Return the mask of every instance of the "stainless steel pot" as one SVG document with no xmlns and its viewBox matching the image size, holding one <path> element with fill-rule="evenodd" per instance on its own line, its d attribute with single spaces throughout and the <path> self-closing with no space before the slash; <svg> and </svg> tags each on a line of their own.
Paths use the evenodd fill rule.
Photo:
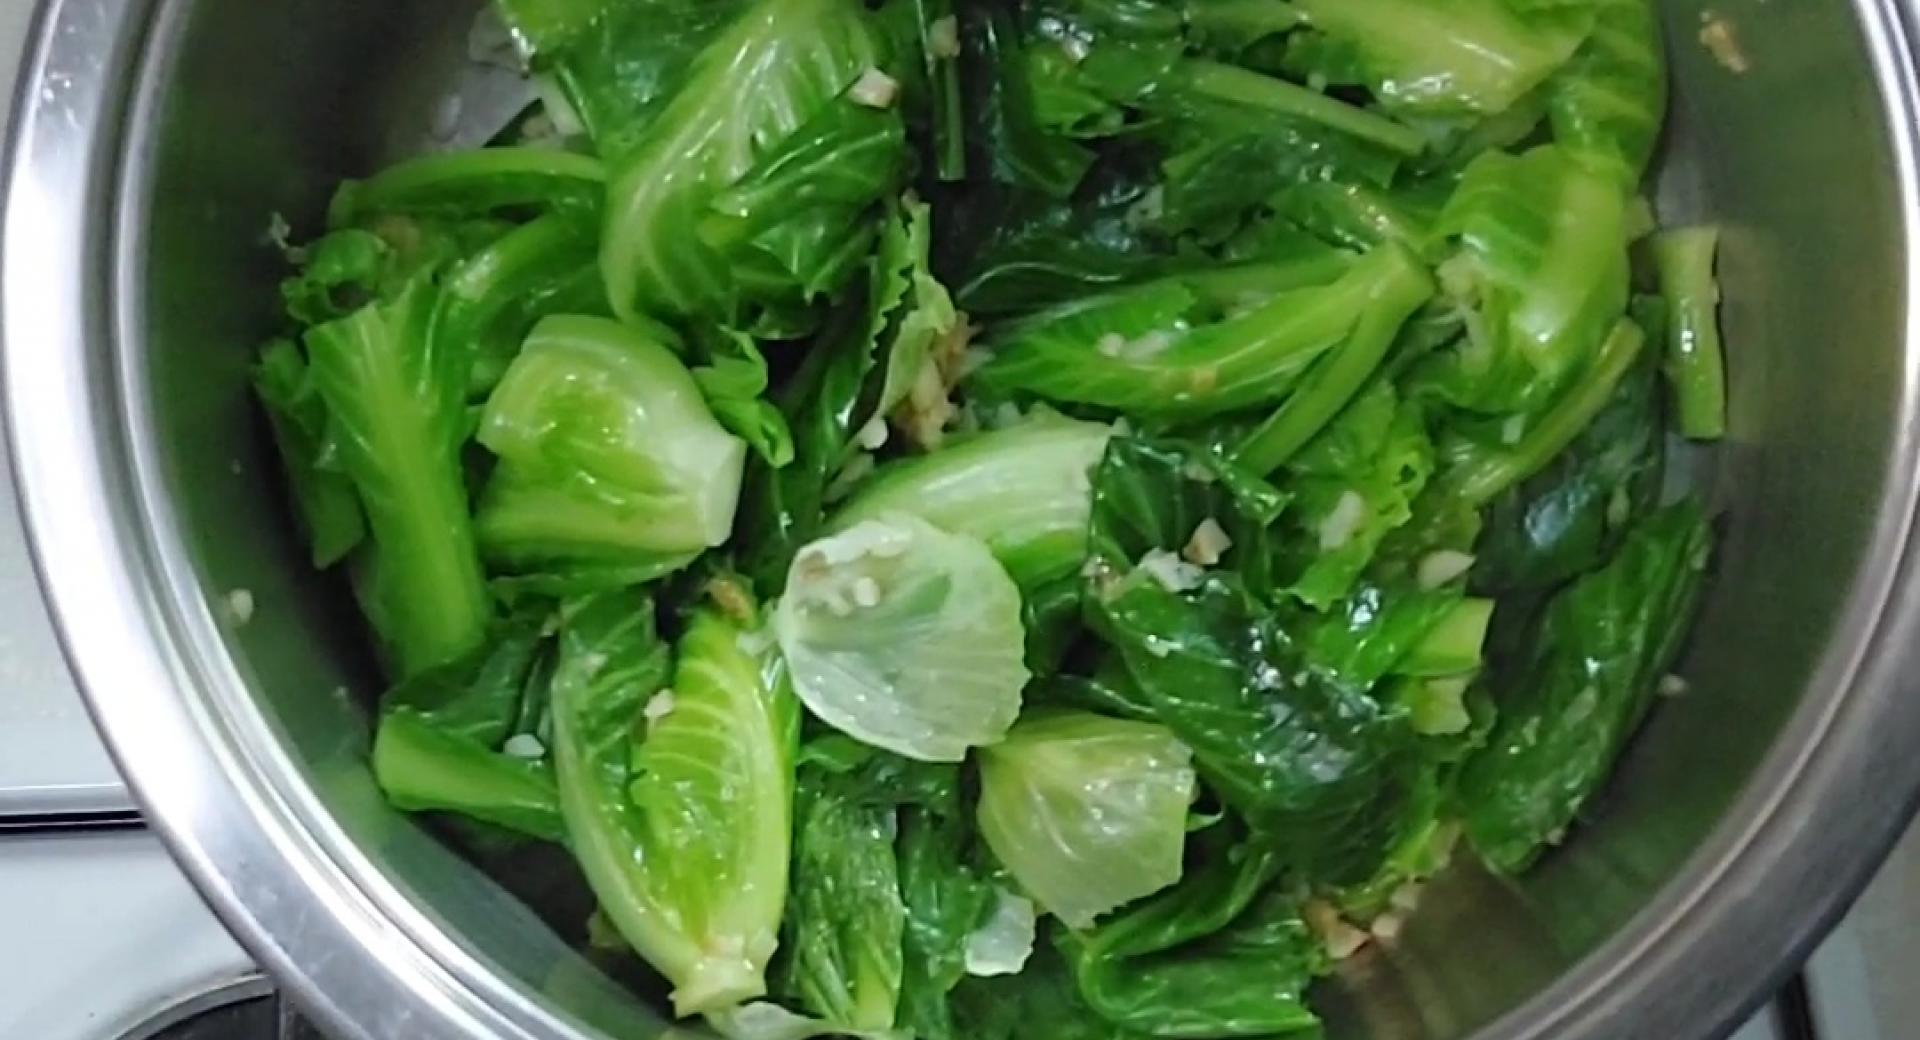
<svg viewBox="0 0 1920 1040">
<path fill-rule="evenodd" d="M 432 117 L 435 86 L 464 60 L 467 6 L 442 0 L 49 0 L 21 100 L 4 226 L 5 393 L 15 457 L 44 582 L 98 719 L 151 816 L 200 887 L 257 956 L 341 1035 L 366 1038 L 661 1036 L 667 1025 L 575 954 L 515 898 L 382 803 L 364 766 L 366 718 L 354 691 L 376 686 L 339 592 L 311 577 L 290 537 L 245 381 L 252 346 L 270 326 L 276 263 L 262 235 L 275 209 L 311 224 L 335 178 L 366 170 Z M 1893 0 L 1715 0 L 1739 52 L 1713 57 L 1697 44 L 1701 0 L 1668 4 L 1677 98 L 1659 200 L 1668 219 L 1707 217 L 1727 223 L 1725 326 L 1733 352 L 1733 436 L 1701 473 L 1728 515 L 1725 546 L 1687 672 L 1693 690 L 1661 709 L 1588 824 L 1563 851 L 1515 885 L 1459 869 L 1439 885 L 1394 952 L 1359 957 L 1323 995 L 1334 1040 L 1574 1040 L 1715 1037 L 1783 976 L 1844 907 L 1906 820 L 1920 788 L 1920 586 L 1913 546 L 1920 403 L 1920 338 L 1913 321 L 1920 236 L 1911 10 Z"/>
</svg>

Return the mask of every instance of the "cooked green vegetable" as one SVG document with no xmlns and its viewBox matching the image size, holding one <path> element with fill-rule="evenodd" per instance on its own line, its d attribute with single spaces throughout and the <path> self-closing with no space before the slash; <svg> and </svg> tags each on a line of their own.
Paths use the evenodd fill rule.
<svg viewBox="0 0 1920 1040">
<path fill-rule="evenodd" d="M 682 1015 L 718 1010 L 763 995 L 786 899 L 798 715 L 783 665 L 776 656 L 745 650 L 739 626 L 709 611 L 696 612 L 672 654 L 655 633 L 653 600 L 644 593 L 621 591 L 570 604 L 561 630 L 561 657 L 553 679 L 553 756 L 568 840 L 604 912 L 623 937 L 673 985 L 672 1005 Z"/>
<path fill-rule="evenodd" d="M 726 313 L 735 279 L 721 255 L 697 233 L 723 191 L 752 172 L 761 150 L 800 131 L 868 72 L 885 63 L 881 42 L 856 0 L 758 0 L 702 48 L 685 75 L 685 81 L 642 131 L 630 154 L 619 160 L 609 185 L 600 260 L 615 313 L 680 317 Z M 762 193 L 752 205 L 786 207 L 792 200 L 790 193 Z"/>
<path fill-rule="evenodd" d="M 1706 441 L 1725 434 L 1725 376 L 1717 313 L 1719 290 L 1714 274 L 1719 229 L 1708 226 L 1663 231 L 1655 235 L 1651 243 L 1661 289 L 1669 308 L 1666 373 L 1674 388 L 1675 426 L 1682 436 Z"/>
<path fill-rule="evenodd" d="M 329 223 L 336 227 L 349 226 L 371 216 L 387 213 L 468 216 L 484 214 L 515 206 L 586 207 L 596 203 L 607 179 L 604 166 L 592 157 L 543 148 L 495 148 L 469 152 L 425 156 L 393 166 L 367 181 L 343 183 L 330 206 Z"/>
<path fill-rule="evenodd" d="M 1044 909 L 1072 928 L 1088 928 L 1099 915 L 1173 884 L 1181 877 L 1187 814 L 1196 787 L 1188 749 L 1163 726 L 1078 713 L 1036 716 L 1022 722 L 1004 741 L 982 751 L 979 823 L 983 838 L 1019 884 Z"/>
<path fill-rule="evenodd" d="M 1612 560 L 1557 594 L 1542 613 L 1527 659 L 1495 684 L 1500 714 L 1486 748 L 1469 759 L 1459 795 L 1470 839 L 1488 864 L 1507 873 L 1526 868 L 1546 845 L 1559 842 L 1646 712 L 1687 631 L 1709 552 L 1711 534 L 1698 505 L 1684 501 L 1648 517 L 1631 531 Z"/>
<path fill-rule="evenodd" d="M 863 804 L 827 778 L 809 784 L 805 773 L 795 816 L 795 862 L 786 926 L 787 985 L 803 1007 L 828 1023 L 856 1029 L 885 1030 L 894 1023 L 903 977 L 903 939 L 907 919 L 894 848 L 898 824 L 892 805 Z"/>
<path fill-rule="evenodd" d="M 1110 426 L 1039 414 L 1016 425 L 957 441 L 940 452 L 902 460 L 881 468 L 835 515 L 830 526 L 837 531 L 892 512 L 909 513 L 948 531 L 982 539 L 1023 588 L 1072 572 L 1084 561 L 1092 492 L 1091 471 L 1099 462 L 1113 433 Z"/>
<path fill-rule="evenodd" d="M 1429 377 L 1440 394 L 1459 406 L 1494 413 L 1536 410 L 1584 369 L 1626 305 L 1627 277 L 1626 197 L 1616 179 L 1588 168 L 1560 145 L 1547 145 L 1518 156 L 1498 151 L 1485 152 L 1467 167 L 1436 223 L 1434 234 L 1458 247 L 1437 271 L 1444 295 L 1454 304 L 1471 312 L 1465 340 L 1431 358 Z"/>
<path fill-rule="evenodd" d="M 290 268 L 253 375 L 312 562 L 350 577 L 386 669 L 369 764 L 388 800 L 472 847 L 574 859 L 535 901 L 562 926 L 597 902 L 587 939 L 610 967 L 627 949 L 665 982 L 640 988 L 731 1040 L 1190 1040 L 1318 1036 L 1312 985 L 1360 942 L 1392 943 L 1412 886 L 1446 870 L 1457 844 L 1497 872 L 1522 870 L 1575 824 L 1663 688 L 1705 577 L 1711 526 L 1664 465 L 1668 437 L 1719 438 L 1728 422 L 1713 225 L 1661 231 L 1641 199 L 1665 104 L 1666 74 L 1651 0 L 494 0 L 538 99 L 485 149 L 415 158 L 344 185 L 311 242 L 276 218 L 270 236 Z"/>
<path fill-rule="evenodd" d="M 388 645 L 403 676 L 458 658 L 480 644 L 490 614 L 459 457 L 466 424 L 463 406 L 468 372 L 431 335 L 436 289 L 421 275 L 389 298 L 369 304 L 343 318 L 313 327 L 306 335 L 310 379 L 327 408 L 329 437 L 341 468 L 356 487 L 372 543 L 364 599 L 370 618 Z"/>
<path fill-rule="evenodd" d="M 1327 967 L 1321 940 L 1308 929 L 1297 900 L 1281 890 L 1267 888 L 1279 869 L 1277 858 L 1255 844 L 1234 848 L 1216 844 L 1206 868 L 1175 888 L 1107 920 L 1084 934 L 1059 937 L 1085 1000 L 1103 1018 L 1133 1035 L 1188 1037 L 1259 1037 L 1309 1030 L 1318 1022 L 1303 1000 L 1306 986 Z"/>
<path fill-rule="evenodd" d="M 563 841 L 565 834 L 551 765 L 499 752 L 455 736 L 410 709 L 400 708 L 382 716 L 372 753 L 372 768 L 383 793 L 395 808 L 410 811 L 441 811 L 456 812 L 544 840 Z"/>
<path fill-rule="evenodd" d="M 482 497 L 476 520 L 480 541 L 489 558 L 510 567 L 556 560 L 622 561 L 697 552 L 723 542 L 732 530 L 746 448 L 714 419 L 690 374 L 668 349 L 639 330 L 602 319 L 555 316 L 537 326 L 487 402 L 477 439 L 501 460 Z"/>
<path fill-rule="evenodd" d="M 1061 401 L 1084 403 L 1150 415 L 1202 416 L 1282 399 L 1316 360 L 1356 333 L 1379 336 L 1379 327 L 1396 327 L 1433 291 L 1429 276 L 1405 250 L 1391 245 L 1372 251 L 1328 286 L 1261 293 L 1259 285 L 1248 286 L 1246 309 L 1208 322 L 1201 293 L 1178 277 L 1106 298 L 1081 301 L 1024 322 L 994 347 L 995 355 L 974 377 L 987 392 L 1027 391 Z"/>
<path fill-rule="evenodd" d="M 906 513 L 889 513 L 810 544 L 798 551 L 773 623 L 800 697 L 820 719 L 857 739 L 910 758 L 933 762 L 962 760 L 968 749 L 997 742 L 1018 717 L 1026 677 L 1018 590 L 982 540 L 941 530 Z"/>
<path fill-rule="evenodd" d="M 1592 25 L 1592 15 L 1581 5 L 1534 5 L 1521 11 L 1501 0 L 1447 0 L 1437 3 L 1414 0 L 1298 0 L 1306 23 L 1325 37 L 1311 42 L 1311 51 L 1319 60 L 1305 63 L 1331 82 L 1364 84 L 1390 112 L 1427 115 L 1494 114 L 1508 109 L 1568 62 Z"/>
<path fill-rule="evenodd" d="M 256 392 L 265 406 L 288 483 L 308 541 L 314 566 L 322 569 L 336 564 L 359 545 L 366 535 L 364 516 L 353 483 L 343 474 L 326 468 L 327 411 L 308 375 L 307 364 L 299 348 L 289 341 L 275 340 L 264 347 L 254 375 Z"/>
</svg>

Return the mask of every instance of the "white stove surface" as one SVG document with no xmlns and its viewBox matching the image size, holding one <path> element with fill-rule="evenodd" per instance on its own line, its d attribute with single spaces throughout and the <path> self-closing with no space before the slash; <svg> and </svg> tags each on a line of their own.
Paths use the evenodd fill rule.
<svg viewBox="0 0 1920 1040">
<path fill-rule="evenodd" d="M 58 647 L 28 557 L 8 462 L 0 451 L 0 817 L 130 813 L 135 809 L 109 758 L 96 738 Z M 15 83 L 14 73 L 35 4 L 24 0 L 0 0 L 0 89 Z M 10 123 L 11 90 L 0 101 L 0 141 Z"/>
</svg>

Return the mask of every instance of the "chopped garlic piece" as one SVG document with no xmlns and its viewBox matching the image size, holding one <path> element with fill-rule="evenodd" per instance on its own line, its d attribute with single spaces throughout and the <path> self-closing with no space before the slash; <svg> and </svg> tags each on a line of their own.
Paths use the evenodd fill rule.
<svg viewBox="0 0 1920 1040">
<path fill-rule="evenodd" d="M 226 597 L 226 604 L 236 624 L 246 625 L 254 615 L 256 606 L 254 597 L 251 591 L 245 588 L 238 588 L 229 592 Z"/>
<path fill-rule="evenodd" d="M 948 59 L 958 57 L 962 51 L 957 19 L 954 15 L 948 15 L 931 22 L 928 27 L 928 51 L 935 58 Z"/>
<path fill-rule="evenodd" d="M 871 451 L 877 450 L 885 445 L 889 433 L 887 425 L 882 418 L 876 416 L 863 425 L 856 435 L 856 440 L 861 447 Z"/>
<path fill-rule="evenodd" d="M 1750 70 L 1751 62 L 1738 39 L 1732 22 L 1723 15 L 1711 10 L 1703 10 L 1700 15 L 1702 24 L 1698 37 L 1700 42 L 1722 67 L 1735 74 L 1743 74 Z"/>
<path fill-rule="evenodd" d="M 1308 925 L 1321 940 L 1331 958 L 1337 961 L 1348 958 L 1365 946 L 1373 938 L 1369 933 L 1358 928 L 1343 918 L 1335 907 L 1323 901 L 1313 900 L 1303 906 L 1303 915 Z"/>
<path fill-rule="evenodd" d="M 1224 554 L 1234 544 L 1231 538 L 1214 517 L 1207 517 L 1196 527 L 1182 553 L 1186 560 L 1199 566 L 1211 566 L 1219 563 Z"/>
<path fill-rule="evenodd" d="M 1447 584 L 1467 573 L 1475 563 L 1475 556 L 1455 550 L 1443 550 L 1431 552 L 1421 559 L 1416 570 L 1416 578 L 1421 588 L 1434 589 Z"/>
<path fill-rule="evenodd" d="M 869 576 L 862 575 L 855 580 L 852 586 L 852 597 L 855 604 L 862 608 L 870 608 L 878 605 L 881 597 L 881 590 L 876 580 Z"/>
<path fill-rule="evenodd" d="M 521 733 L 508 738 L 502 746 L 502 752 L 511 757 L 532 761 L 536 761 L 546 756 L 546 746 L 533 734 Z"/>
<path fill-rule="evenodd" d="M 1367 509 L 1366 501 L 1356 491 L 1348 490 L 1342 494 L 1328 514 L 1321 520 L 1317 531 L 1320 548 L 1324 551 L 1338 550 L 1349 543 L 1365 521 Z"/>
<path fill-rule="evenodd" d="M 883 109 L 892 107 L 897 99 L 900 88 L 899 82 L 877 68 L 870 68 L 863 72 L 848 90 L 848 96 L 855 102 L 872 108 Z"/>
<path fill-rule="evenodd" d="M 1678 675 L 1669 673 L 1660 679 L 1657 686 L 1657 693 L 1663 697 L 1675 697 L 1683 695 L 1691 688 L 1687 680 Z"/>
<path fill-rule="evenodd" d="M 651 697 L 643 708 L 643 715 L 650 724 L 656 723 L 671 714 L 676 706 L 675 692 L 670 688 L 663 688 Z"/>
<path fill-rule="evenodd" d="M 1138 568 L 1167 590 L 1178 593 L 1197 588 L 1204 580 L 1204 571 L 1199 567 L 1184 561 L 1170 552 L 1160 549 L 1153 549 L 1144 554 L 1138 563 Z"/>
<path fill-rule="evenodd" d="M 1369 930 L 1373 938 L 1383 942 L 1389 942 L 1398 937 L 1404 923 L 1401 917 L 1393 913 L 1387 913 L 1381 915 L 1371 923 Z"/>
</svg>

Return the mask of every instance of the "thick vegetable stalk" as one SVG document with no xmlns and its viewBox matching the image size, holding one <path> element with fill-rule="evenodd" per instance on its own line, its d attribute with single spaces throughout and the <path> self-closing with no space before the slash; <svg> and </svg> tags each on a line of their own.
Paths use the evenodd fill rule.
<svg viewBox="0 0 1920 1040">
<path fill-rule="evenodd" d="M 563 841 L 565 833 L 552 771 L 545 763 L 502 754 L 450 733 L 411 709 L 398 709 L 381 718 L 372 753 L 372 767 L 383 794 L 395 808 L 411 812 L 431 811 L 455 812 L 543 840 Z"/>
<path fill-rule="evenodd" d="M 1400 155 L 1411 156 L 1419 154 L 1426 144 L 1420 133 L 1400 123 L 1291 82 L 1233 65 L 1193 58 L 1184 62 L 1170 82 L 1175 90 L 1212 101 L 1227 102 L 1320 125 Z"/>
<path fill-rule="evenodd" d="M 798 712 L 778 657 L 744 650 L 742 628 L 709 610 L 694 613 L 673 657 L 654 632 L 653 605 L 643 592 L 623 591 L 572 603 L 562 625 L 562 656 L 553 681 L 553 746 L 560 800 L 569 842 L 605 914 L 628 942 L 673 984 L 673 1009 L 682 1016 L 730 1008 L 766 993 L 765 969 L 776 945 L 786 895 Z"/>
<path fill-rule="evenodd" d="M 430 330 L 437 297 L 427 278 L 421 275 L 388 301 L 369 304 L 348 317 L 314 327 L 306 336 L 313 385 L 327 406 L 340 464 L 358 490 L 374 549 L 363 597 L 373 623 L 391 648 L 402 677 L 459 658 L 482 642 L 491 612 L 472 529 L 459 451 L 464 438 L 467 368 L 435 343 Z"/>
<path fill-rule="evenodd" d="M 1668 306 L 1666 374 L 1672 386 L 1676 426 L 1684 437 L 1702 440 L 1716 439 L 1725 433 L 1726 394 L 1724 364 L 1717 315 L 1719 291 L 1714 272 L 1718 238 L 1717 227 L 1703 226 L 1663 231 L 1654 236 L 1652 247 L 1661 290 Z"/>
<path fill-rule="evenodd" d="M 1255 474 L 1266 475 L 1281 467 L 1341 412 L 1380 366 L 1407 316 L 1396 309 L 1372 308 L 1362 313 L 1347 338 L 1316 363 L 1292 394 L 1232 451 L 1233 460 Z"/>
<path fill-rule="evenodd" d="M 490 559 L 514 568 L 556 561 L 626 563 L 697 552 L 721 543 L 731 533 L 747 448 L 715 420 L 688 370 L 669 350 L 636 328 L 603 319 L 555 316 L 538 325 L 488 401 L 477 438 L 501 460 L 482 497 L 477 523 L 482 545 Z"/>
<path fill-rule="evenodd" d="M 1059 401 L 1099 405 L 1141 414 L 1198 417 L 1270 402 L 1289 394 L 1312 364 L 1347 339 L 1364 322 L 1370 337 L 1400 324 L 1431 295 L 1434 286 L 1421 264 L 1399 244 L 1387 243 L 1363 256 L 1330 285 L 1276 292 L 1219 321 L 1194 327 L 1190 318 L 1200 307 L 1196 293 L 1176 277 L 1111 297 L 1072 304 L 1019 325 L 995 346 L 995 356 L 974 377 L 987 390 L 1032 392 Z"/>
<path fill-rule="evenodd" d="M 330 203 L 329 224 L 339 228 L 377 214 L 394 213 L 421 215 L 475 216 L 511 207 L 527 206 L 592 208 L 605 188 L 607 173 L 598 159 L 565 151 L 545 148 L 487 148 L 474 151 L 428 155 L 390 167 L 368 180 L 344 182 Z"/>
<path fill-rule="evenodd" d="M 619 163 L 609 187 L 601 259 L 609 298 L 617 314 L 675 316 L 716 313 L 729 301 L 729 272 L 721 256 L 696 233 L 715 196 L 750 171 L 764 148 L 793 134 L 885 56 L 857 0 L 759 0 L 700 50 L 679 90 L 651 122 L 630 154 Z"/>
</svg>

